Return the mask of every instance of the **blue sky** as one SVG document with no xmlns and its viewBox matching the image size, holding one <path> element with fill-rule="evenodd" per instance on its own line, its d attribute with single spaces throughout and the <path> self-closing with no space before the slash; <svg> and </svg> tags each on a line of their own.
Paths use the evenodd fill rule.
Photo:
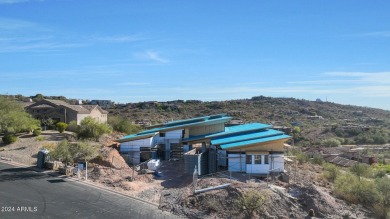
<svg viewBox="0 0 390 219">
<path fill-rule="evenodd" d="M 197 99 L 206 101 L 248 98 L 255 96 L 290 97 L 314 100 L 318 98 L 339 103 L 375 107 L 390 110 L 390 2 L 384 1 L 335 0 L 279 1 L 143 1 L 121 0 L 115 1 L 87 0 L 0 0 L 0 94 L 14 94 L 33 95 L 40 93 L 47 95 L 62 95 L 70 98 L 89 99 L 111 99 L 117 102 L 133 102 L 155 100 Z"/>
</svg>

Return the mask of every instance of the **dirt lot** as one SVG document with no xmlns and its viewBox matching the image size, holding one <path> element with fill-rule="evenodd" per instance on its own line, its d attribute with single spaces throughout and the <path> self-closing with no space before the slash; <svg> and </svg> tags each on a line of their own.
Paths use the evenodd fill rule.
<svg viewBox="0 0 390 219">
<path fill-rule="evenodd" d="M 322 178 L 322 166 L 310 164 L 286 166 L 290 173 L 290 183 L 285 183 L 276 179 L 269 184 L 265 181 L 259 179 L 247 181 L 248 175 L 236 175 L 237 181 L 221 175 L 198 178 L 197 189 L 230 183 L 230 187 L 193 195 L 192 175 L 183 174 L 183 161 L 163 161 L 157 175 L 150 173 L 138 173 L 128 166 L 120 155 L 113 140 L 118 136 L 102 138 L 100 152 L 101 156 L 91 161 L 89 166 L 88 173 L 90 182 L 106 186 L 120 192 L 140 198 L 159 205 L 162 210 L 169 211 L 188 218 L 245 218 L 242 210 L 237 207 L 237 200 L 243 191 L 253 189 L 261 191 L 267 198 L 262 213 L 257 217 L 262 218 L 307 218 L 309 209 L 313 209 L 317 218 L 375 218 L 370 212 L 359 205 L 348 204 L 343 201 L 332 196 L 332 185 Z M 38 141 L 35 137 L 28 135 L 21 136 L 18 142 L 10 145 L 0 145 L 0 156 L 4 159 L 11 159 L 16 162 L 32 165 L 36 164 L 36 154 L 43 145 L 53 143 L 55 144 L 67 137 L 56 132 L 44 132 L 42 141 Z"/>
</svg>

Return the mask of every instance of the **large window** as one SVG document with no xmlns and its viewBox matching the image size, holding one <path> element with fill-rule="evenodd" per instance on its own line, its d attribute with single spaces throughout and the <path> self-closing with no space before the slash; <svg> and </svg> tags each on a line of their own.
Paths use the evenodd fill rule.
<svg viewBox="0 0 390 219">
<path fill-rule="evenodd" d="M 264 164 L 269 164 L 269 155 L 264 155 Z"/>
<path fill-rule="evenodd" d="M 252 164 L 252 155 L 246 155 L 246 164 Z"/>
<path fill-rule="evenodd" d="M 261 164 L 261 155 L 254 155 L 254 164 Z"/>
<path fill-rule="evenodd" d="M 160 137 L 165 137 L 165 133 L 161 133 L 160 131 L 159 136 Z"/>
</svg>

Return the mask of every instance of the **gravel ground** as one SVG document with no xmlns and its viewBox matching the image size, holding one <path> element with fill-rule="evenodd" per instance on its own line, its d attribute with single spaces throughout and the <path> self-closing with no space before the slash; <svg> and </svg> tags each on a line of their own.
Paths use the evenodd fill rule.
<svg viewBox="0 0 390 219">
<path fill-rule="evenodd" d="M 189 218 L 244 218 L 243 213 L 238 209 L 235 201 L 240 196 L 241 192 L 250 189 L 260 190 L 267 198 L 261 218 L 307 218 L 309 209 L 314 209 L 317 218 L 374 218 L 370 212 L 359 205 L 348 204 L 340 199 L 334 198 L 331 194 L 332 185 L 321 177 L 323 167 L 309 164 L 302 165 L 290 170 L 290 184 L 276 180 L 272 182 L 272 189 L 263 181 L 249 182 L 249 183 L 214 177 L 199 178 L 197 185 L 197 189 L 219 185 L 227 183 L 232 183 L 228 188 L 197 194 L 193 194 L 192 175 L 184 174 L 182 161 L 163 161 L 157 177 L 152 174 L 139 174 L 127 165 L 116 149 L 116 144 L 111 141 L 115 137 L 103 139 L 101 152 L 103 160 L 92 162 L 89 166 L 89 178 L 91 182 L 113 188 L 114 190 L 158 204 L 162 210 L 169 211 L 175 214 Z M 70 135 L 51 131 L 42 134 L 42 142 L 30 135 L 21 135 L 18 142 L 8 145 L 0 145 L 0 157 L 24 164 L 35 165 L 37 152 L 47 144 L 56 144 Z"/>
<path fill-rule="evenodd" d="M 19 136 L 17 142 L 7 145 L 0 143 L 0 158 L 9 160 L 9 159 L 15 162 L 21 163 L 29 165 L 36 165 L 37 159 L 37 155 L 40 149 L 41 149 L 49 144 L 56 144 L 61 141 L 67 138 L 71 134 L 67 133 L 61 134 L 56 131 L 43 131 L 42 135 L 38 138 L 30 134 L 24 134 Z"/>
</svg>

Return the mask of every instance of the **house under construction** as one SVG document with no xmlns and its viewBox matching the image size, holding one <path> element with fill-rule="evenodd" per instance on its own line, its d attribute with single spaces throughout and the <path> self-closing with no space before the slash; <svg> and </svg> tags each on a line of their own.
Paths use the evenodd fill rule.
<svg viewBox="0 0 390 219">
<path fill-rule="evenodd" d="M 169 122 L 148 127 L 148 130 L 135 134 L 126 136 L 115 141 L 120 142 L 120 153 L 125 156 L 129 163 L 136 164 L 147 160 L 151 158 L 157 158 L 162 160 L 177 159 L 184 159 L 184 170 L 188 173 L 193 173 L 195 166 L 198 168 L 198 174 L 201 175 L 212 173 L 222 170 L 226 170 L 234 172 L 243 172 L 257 174 L 268 174 L 270 171 L 275 172 L 284 172 L 284 154 L 283 156 L 284 143 L 292 137 L 283 133 L 282 131 L 274 130 L 271 125 L 259 123 L 255 123 L 245 124 L 227 127 L 226 124 L 233 118 L 225 114 L 213 115 Z"/>
</svg>

